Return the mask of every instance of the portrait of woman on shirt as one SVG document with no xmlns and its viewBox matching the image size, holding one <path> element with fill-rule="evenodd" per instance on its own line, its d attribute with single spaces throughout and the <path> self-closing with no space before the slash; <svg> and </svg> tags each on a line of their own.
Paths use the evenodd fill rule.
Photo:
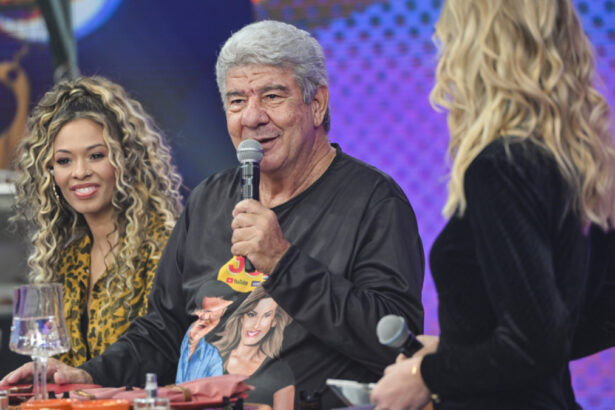
<svg viewBox="0 0 615 410">
<path fill-rule="evenodd" d="M 608 232 L 615 220 L 615 152 L 610 131 L 610 107 L 594 85 L 595 68 L 592 48 L 570 0 L 446 0 L 434 34 L 439 47 L 439 59 L 431 102 L 448 110 L 449 152 L 452 162 L 444 214 L 450 218 L 433 245 L 430 256 L 431 269 L 438 294 L 441 337 L 419 337 L 426 347 L 410 358 L 388 367 L 370 396 L 378 409 L 420 409 L 432 399 L 436 409 L 577 409 L 567 362 L 581 352 L 596 352 L 597 340 L 585 347 L 577 334 L 586 308 L 587 276 L 602 267 L 590 249 L 587 233 L 589 225 Z M 601 295 L 602 289 L 591 289 Z"/>
<path fill-rule="evenodd" d="M 100 354 L 123 334 L 134 319 L 147 312 L 147 299 L 160 256 L 182 207 L 180 192 L 181 179 L 171 160 L 170 150 L 151 118 L 137 101 L 131 98 L 122 87 L 102 77 L 82 77 L 78 79 L 60 82 L 44 95 L 29 117 L 29 131 L 20 145 L 15 166 L 19 173 L 13 222 L 26 231 L 32 246 L 28 261 L 30 280 L 35 283 L 59 282 L 63 284 L 65 313 L 72 346 L 70 351 L 59 356 L 61 361 L 71 366 L 78 366 L 90 358 Z"/>
<path fill-rule="evenodd" d="M 284 330 L 290 323 L 292 319 L 265 291 L 262 287 L 256 287 L 233 313 L 225 323 L 224 329 L 219 333 L 220 339 L 212 343 L 218 350 L 223 360 L 225 373 L 251 375 L 245 382 L 254 386 L 255 390 L 250 393 L 249 401 L 272 405 L 274 410 L 279 409 L 291 409 L 294 405 L 294 377 L 288 365 L 279 357 L 284 337 Z"/>
</svg>

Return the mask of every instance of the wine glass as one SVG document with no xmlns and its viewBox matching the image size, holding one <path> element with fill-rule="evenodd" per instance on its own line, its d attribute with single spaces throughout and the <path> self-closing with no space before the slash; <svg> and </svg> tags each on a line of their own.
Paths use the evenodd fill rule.
<svg viewBox="0 0 615 410">
<path fill-rule="evenodd" d="M 65 323 L 64 314 L 62 288 L 61 284 L 38 284 L 21 286 L 15 289 L 14 298 L 13 315 L 9 346 L 11 350 L 17 353 L 31 356 L 34 364 L 33 379 L 33 391 L 35 400 L 47 399 L 46 379 L 47 373 L 47 358 L 53 355 L 68 351 L 70 347 L 70 341 Z"/>
</svg>

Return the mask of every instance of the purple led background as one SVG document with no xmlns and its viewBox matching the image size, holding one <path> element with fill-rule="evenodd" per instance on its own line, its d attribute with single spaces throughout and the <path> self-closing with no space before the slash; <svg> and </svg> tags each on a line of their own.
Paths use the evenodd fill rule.
<svg viewBox="0 0 615 410">
<path fill-rule="evenodd" d="M 415 210 L 426 251 L 430 250 L 432 242 L 446 220 L 440 214 L 446 195 L 445 177 L 448 169 L 446 164 L 447 130 L 445 113 L 436 113 L 429 105 L 428 96 L 433 84 L 436 54 L 431 38 L 442 0 L 345 1 L 321 0 L 263 0 L 254 4 L 257 19 L 269 18 L 291 22 L 313 33 L 324 47 L 328 62 L 330 81 L 332 123 L 331 140 L 339 143 L 345 151 L 383 170 L 393 176 L 405 191 Z M 584 27 L 595 47 L 598 61 L 597 69 L 604 83 L 601 90 L 615 107 L 615 0 L 576 0 L 576 4 Z M 615 348 L 573 363 L 571 367 L 578 401 L 586 409 L 615 409 Z M 425 309 L 425 333 L 438 334 L 437 298 L 430 273 L 427 268 L 423 293 Z"/>
</svg>

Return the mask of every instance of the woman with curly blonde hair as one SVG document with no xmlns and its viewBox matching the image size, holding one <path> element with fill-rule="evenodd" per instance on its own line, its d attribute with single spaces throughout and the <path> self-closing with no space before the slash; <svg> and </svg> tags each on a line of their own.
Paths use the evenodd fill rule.
<svg viewBox="0 0 615 410">
<path fill-rule="evenodd" d="M 439 297 L 440 338 L 420 336 L 426 348 L 390 367 L 371 395 L 378 408 L 397 409 L 422 408 L 431 397 L 439 409 L 578 409 L 571 386 L 568 360 L 614 343 L 584 338 L 579 325 L 586 310 L 587 276 L 595 270 L 596 253 L 588 254 L 587 227 L 610 229 L 615 218 L 615 152 L 610 132 L 610 111 L 607 103 L 594 86 L 594 60 L 591 47 L 570 0 L 446 0 L 435 33 L 441 50 L 431 102 L 447 109 L 450 134 L 449 154 L 452 160 L 448 199 L 443 212 L 451 218 L 433 245 L 430 258 L 432 272 Z"/>
<path fill-rule="evenodd" d="M 146 313 L 148 297 L 159 258 L 182 207 L 180 192 L 181 178 L 171 160 L 170 151 L 149 115 L 145 113 L 140 103 L 129 97 L 123 88 L 102 77 L 84 77 L 74 80 L 61 82 L 45 94 L 33 111 L 29 120 L 29 132 L 19 147 L 16 167 L 20 175 L 16 183 L 17 191 L 13 221 L 26 227 L 33 248 L 28 260 L 31 281 L 35 283 L 63 282 L 66 320 L 71 338 L 72 350 L 60 356 L 60 360 L 72 366 L 78 366 L 90 358 L 99 355 L 121 335 L 135 318 Z"/>
</svg>

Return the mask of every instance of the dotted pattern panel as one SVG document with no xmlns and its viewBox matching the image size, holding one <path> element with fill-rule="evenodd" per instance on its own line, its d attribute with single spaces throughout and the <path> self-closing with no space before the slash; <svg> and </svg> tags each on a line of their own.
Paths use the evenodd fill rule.
<svg viewBox="0 0 615 410">
<path fill-rule="evenodd" d="M 428 98 L 434 79 L 436 52 L 432 42 L 433 26 L 439 15 L 442 0 L 394 0 L 390 1 L 362 0 L 263 0 L 254 2 L 256 18 L 283 20 L 297 25 L 313 33 L 323 45 L 327 57 L 330 81 L 332 123 L 331 140 L 341 143 L 343 150 L 391 174 L 405 191 L 415 210 L 427 255 L 435 237 L 445 222 L 440 212 L 446 197 L 445 177 L 448 169 L 446 163 L 447 131 L 445 114 L 436 112 L 429 106 Z M 576 4 L 584 27 L 596 49 L 598 60 L 597 69 L 604 82 L 602 91 L 615 107 L 615 0 L 576 0 Z M 578 401 L 586 409 L 615 409 L 615 348 L 600 354 L 573 363 L 571 367 Z M 426 333 L 438 333 L 437 314 L 437 297 L 430 274 L 427 269 L 423 294 Z"/>
</svg>

